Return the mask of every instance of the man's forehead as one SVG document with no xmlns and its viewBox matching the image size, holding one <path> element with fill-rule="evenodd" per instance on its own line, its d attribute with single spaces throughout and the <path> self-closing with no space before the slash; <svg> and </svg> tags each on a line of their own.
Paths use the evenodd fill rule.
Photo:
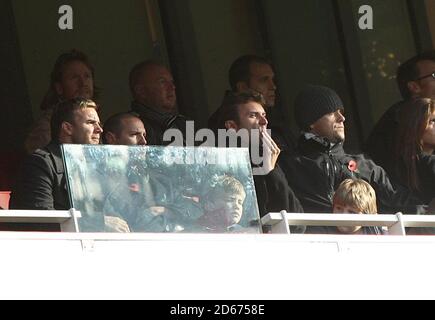
<svg viewBox="0 0 435 320">
<path fill-rule="evenodd" d="M 250 72 L 252 76 L 262 76 L 269 75 L 273 76 L 274 74 L 272 67 L 268 64 L 264 63 L 259 63 L 255 62 L 250 64 Z"/>
<path fill-rule="evenodd" d="M 251 102 L 247 102 L 249 103 L 239 105 L 239 111 L 245 113 L 249 113 L 253 112 L 260 113 L 265 113 L 265 111 L 262 105 L 259 103 L 252 101 Z"/>
<path fill-rule="evenodd" d="M 144 125 L 142 121 L 138 118 L 134 117 L 130 117 L 128 118 L 122 119 L 122 126 L 124 130 L 135 131 L 144 131 Z"/>
<path fill-rule="evenodd" d="M 98 114 L 95 108 L 91 107 L 87 107 L 85 108 L 81 108 L 79 109 L 74 111 L 74 114 L 78 116 L 88 118 L 99 119 Z"/>
<path fill-rule="evenodd" d="M 74 61 L 70 61 L 63 66 L 62 67 L 62 72 L 75 72 L 82 71 L 91 72 L 91 71 L 87 65 L 83 62 L 79 60 L 72 60 Z"/>
<path fill-rule="evenodd" d="M 422 60 L 417 63 L 417 67 L 420 73 L 430 73 L 435 71 L 435 61 L 431 60 Z"/>
<path fill-rule="evenodd" d="M 144 78 L 160 79 L 158 78 L 171 78 L 172 80 L 172 75 L 168 69 L 166 67 L 162 66 L 161 66 L 156 65 L 148 67 L 144 72 L 143 75 Z"/>
</svg>

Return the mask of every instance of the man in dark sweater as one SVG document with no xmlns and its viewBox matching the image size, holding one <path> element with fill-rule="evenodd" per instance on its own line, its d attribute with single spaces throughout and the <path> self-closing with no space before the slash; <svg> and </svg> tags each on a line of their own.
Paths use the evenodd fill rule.
<svg viewBox="0 0 435 320">
<path fill-rule="evenodd" d="M 435 99 L 435 51 L 431 50 L 417 55 L 411 58 L 400 65 L 397 71 L 397 83 L 403 99 L 406 100 L 416 97 Z M 389 108 L 375 125 L 365 144 L 365 151 L 377 164 L 381 166 L 388 172 L 393 172 L 394 168 L 393 157 L 395 150 L 396 138 L 398 134 L 399 120 L 399 114 L 403 104 L 402 100 Z"/>
<path fill-rule="evenodd" d="M 186 124 L 187 118 L 179 114 L 177 110 L 175 85 L 172 74 L 163 64 L 152 60 L 146 60 L 135 65 L 132 69 L 129 77 L 130 87 L 133 98 L 131 105 L 131 110 L 138 113 L 145 126 L 148 145 L 167 145 L 173 141 L 164 139 L 164 132 L 169 129 L 178 129 L 183 136 L 182 144 L 186 146 L 185 139 Z"/>
<path fill-rule="evenodd" d="M 332 213 L 332 197 L 340 183 L 346 179 L 359 178 L 369 182 L 377 193 L 379 213 L 392 213 L 400 211 L 406 214 L 423 214 L 427 212 L 427 206 L 418 199 L 414 198 L 408 190 L 393 185 L 384 170 L 373 162 L 362 155 L 354 155 L 346 154 L 343 148 L 343 144 L 345 137 L 344 124 L 345 120 L 343 104 L 339 96 L 332 90 L 326 87 L 318 86 L 307 86 L 297 96 L 295 102 L 295 114 L 296 120 L 302 132 L 299 140 L 298 149 L 296 154 L 281 153 L 280 164 L 286 174 L 288 182 L 303 205 L 305 212 L 318 213 Z"/>
<path fill-rule="evenodd" d="M 278 157 L 281 151 L 266 130 L 268 123 L 265 111 L 263 106 L 264 102 L 262 95 L 251 93 L 242 93 L 227 96 L 219 111 L 218 122 L 218 129 L 225 129 L 237 133 L 244 131 L 248 133 L 251 152 L 251 160 L 253 160 L 253 149 L 258 147 L 252 140 L 253 134 L 259 133 L 262 141 L 260 152 L 255 152 L 262 155 L 263 159 L 262 163 L 253 163 L 254 173 L 254 180 L 260 216 L 263 216 L 269 212 L 278 212 L 283 211 L 299 213 L 303 212 L 302 206 L 289 186 L 284 174 L 277 163 Z M 297 227 L 292 231 L 299 232 L 303 232 L 305 227 Z"/>
</svg>

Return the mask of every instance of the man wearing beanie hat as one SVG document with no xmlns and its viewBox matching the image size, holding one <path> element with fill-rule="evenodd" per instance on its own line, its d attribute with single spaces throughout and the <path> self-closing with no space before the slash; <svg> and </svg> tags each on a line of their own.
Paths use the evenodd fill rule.
<svg viewBox="0 0 435 320">
<path fill-rule="evenodd" d="M 296 121 L 301 130 L 308 132 L 312 131 L 323 137 L 327 138 L 330 142 L 335 143 L 344 141 L 344 110 L 342 101 L 335 91 L 323 86 L 313 86 L 311 85 L 304 88 L 298 95 L 295 101 L 295 115 Z"/>
<path fill-rule="evenodd" d="M 350 178 L 360 178 L 370 183 L 376 191 L 380 213 L 394 213 L 399 211 L 409 214 L 423 214 L 430 211 L 425 203 L 415 198 L 408 190 L 392 184 L 385 171 L 370 160 L 361 155 L 349 155 L 344 152 L 343 145 L 345 138 L 344 124 L 345 120 L 342 101 L 335 91 L 327 87 L 310 85 L 301 90 L 295 100 L 295 117 L 301 133 L 296 154 L 281 153 L 279 164 L 285 173 L 289 183 L 307 213 L 332 213 L 332 198 L 336 189 L 343 180 Z M 332 228 L 322 227 L 308 227 L 307 233 L 329 233 Z"/>
</svg>

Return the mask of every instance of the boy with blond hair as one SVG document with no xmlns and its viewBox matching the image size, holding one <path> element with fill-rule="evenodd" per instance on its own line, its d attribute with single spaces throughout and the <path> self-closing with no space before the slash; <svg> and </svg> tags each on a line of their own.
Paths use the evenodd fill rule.
<svg viewBox="0 0 435 320">
<path fill-rule="evenodd" d="M 372 214 L 377 214 L 376 193 L 369 183 L 361 179 L 346 179 L 340 184 L 333 197 L 333 213 Z M 366 227 L 358 226 L 338 226 L 337 229 L 339 233 L 350 234 L 371 234 L 380 235 L 386 233 L 379 227 L 374 227 L 370 226 Z"/>
</svg>

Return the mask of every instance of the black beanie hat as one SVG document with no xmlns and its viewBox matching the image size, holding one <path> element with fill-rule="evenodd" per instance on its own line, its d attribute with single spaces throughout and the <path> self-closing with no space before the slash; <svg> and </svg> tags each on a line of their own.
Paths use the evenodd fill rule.
<svg viewBox="0 0 435 320">
<path fill-rule="evenodd" d="M 337 93 L 331 89 L 323 86 L 319 86 L 309 85 L 300 91 L 295 100 L 294 110 L 296 122 L 301 130 L 308 130 L 309 126 L 311 125 L 326 114 L 331 113 L 343 108 L 343 103 Z"/>
</svg>

